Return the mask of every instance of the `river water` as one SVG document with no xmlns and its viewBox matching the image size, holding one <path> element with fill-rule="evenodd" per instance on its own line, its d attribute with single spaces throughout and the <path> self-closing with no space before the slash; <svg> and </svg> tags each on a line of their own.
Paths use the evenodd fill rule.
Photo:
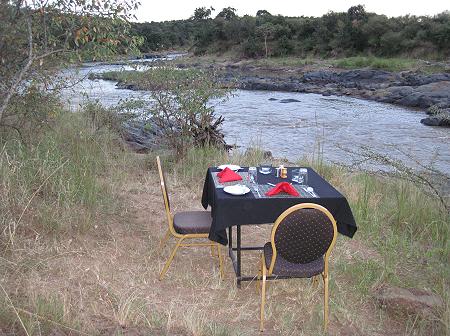
<svg viewBox="0 0 450 336">
<path fill-rule="evenodd" d="M 365 146 L 379 153 L 402 161 L 410 166 L 416 166 L 418 162 L 423 165 L 433 163 L 434 167 L 445 173 L 450 173 L 450 129 L 423 126 L 419 120 L 424 117 L 425 113 L 393 105 L 347 97 L 285 92 L 259 91 L 249 91 L 237 90 L 229 100 L 222 104 L 216 106 L 216 113 L 225 117 L 223 131 L 227 142 L 244 148 L 258 146 L 271 151 L 275 157 L 284 157 L 292 161 L 306 157 L 316 157 L 321 150 L 325 161 L 352 164 L 355 159 L 347 151 L 358 150 L 361 146 Z M 126 99 L 140 99 L 149 100 L 149 94 L 144 91 L 134 91 L 116 88 L 115 82 L 99 80 L 90 80 L 85 77 L 90 73 L 124 69 L 130 69 L 130 66 L 97 64 L 93 63 L 65 74 L 83 79 L 71 88 L 64 91 L 63 96 L 74 110 L 85 99 L 97 100 L 108 107 Z M 138 71 L 148 68 L 139 61 L 134 63 Z M 282 103 L 282 99 L 295 99 L 299 102 Z"/>
</svg>

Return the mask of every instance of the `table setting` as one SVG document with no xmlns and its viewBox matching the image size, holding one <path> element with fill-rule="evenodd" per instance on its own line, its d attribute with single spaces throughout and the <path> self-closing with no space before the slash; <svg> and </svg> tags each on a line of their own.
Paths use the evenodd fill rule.
<svg viewBox="0 0 450 336">
<path fill-rule="evenodd" d="M 313 203 L 321 205 L 330 211 L 336 220 L 338 232 L 350 238 L 355 234 L 357 227 L 347 199 L 311 167 L 274 167 L 269 164 L 261 164 L 257 167 L 242 167 L 237 165 L 226 164 L 215 167 L 209 167 L 205 178 L 202 197 L 202 206 L 206 209 L 210 206 L 212 221 L 208 239 L 228 246 L 229 256 L 232 259 L 238 286 L 240 286 L 241 281 L 251 281 L 254 277 L 241 275 L 241 252 L 247 250 L 260 250 L 262 246 L 241 246 L 241 225 L 273 224 L 279 215 L 292 206 L 302 203 Z M 236 241 L 233 245 L 232 228 L 236 227 Z"/>
<path fill-rule="evenodd" d="M 269 165 L 262 165 L 258 167 L 253 167 L 243 168 L 237 165 L 223 165 L 216 167 L 219 171 L 214 173 L 213 177 L 216 188 L 222 188 L 225 193 L 237 196 L 243 195 L 252 192 L 254 197 L 260 198 L 271 197 L 319 197 L 314 191 L 313 187 L 307 185 L 307 168 L 286 168 L 282 165 L 276 168 Z"/>
</svg>

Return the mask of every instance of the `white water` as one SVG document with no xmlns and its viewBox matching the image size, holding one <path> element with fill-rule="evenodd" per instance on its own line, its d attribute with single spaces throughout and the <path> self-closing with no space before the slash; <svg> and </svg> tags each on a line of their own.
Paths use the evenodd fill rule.
<svg viewBox="0 0 450 336">
<path fill-rule="evenodd" d="M 322 146 L 324 160 L 347 163 L 352 162 L 348 153 L 338 147 L 355 150 L 362 146 L 367 146 L 384 155 L 404 161 L 408 165 L 414 166 L 416 161 L 426 165 L 432 162 L 436 168 L 444 172 L 450 172 L 450 129 L 423 126 L 419 120 L 425 117 L 425 113 L 397 106 L 347 97 L 325 96 L 314 94 L 262 91 L 245 91 L 239 90 L 224 104 L 216 106 L 216 113 L 225 116 L 223 131 L 229 144 L 236 144 L 245 148 L 257 144 L 272 152 L 275 157 L 285 157 L 290 160 L 296 160 L 317 153 L 317 145 Z M 83 100 L 88 99 L 98 100 L 106 106 L 117 104 L 120 100 L 133 98 L 149 100 L 149 96 L 147 92 L 117 89 L 114 82 L 99 80 L 91 81 L 86 78 L 63 94 L 70 106 L 75 107 Z M 91 72 L 100 72 L 129 68 L 118 65 L 111 65 L 93 64 L 80 69 L 76 74 L 79 79 Z M 301 102 L 281 103 L 279 99 L 296 99 Z M 75 75 L 70 71 L 69 76 Z M 269 98 L 277 99 L 272 102 Z"/>
</svg>

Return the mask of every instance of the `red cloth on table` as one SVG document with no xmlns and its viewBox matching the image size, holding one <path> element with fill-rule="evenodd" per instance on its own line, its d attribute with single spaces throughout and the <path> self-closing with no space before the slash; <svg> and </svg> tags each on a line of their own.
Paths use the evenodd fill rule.
<svg viewBox="0 0 450 336">
<path fill-rule="evenodd" d="M 299 196 L 299 194 L 297 191 L 290 183 L 286 182 L 280 182 L 274 187 L 268 191 L 266 193 L 267 196 L 272 196 L 277 194 L 281 192 L 284 192 L 289 194 L 293 196 Z"/>
<path fill-rule="evenodd" d="M 238 174 L 229 168 L 227 167 L 217 174 L 218 178 L 219 176 L 219 182 L 222 183 L 235 181 L 242 180 L 242 177 Z"/>
</svg>

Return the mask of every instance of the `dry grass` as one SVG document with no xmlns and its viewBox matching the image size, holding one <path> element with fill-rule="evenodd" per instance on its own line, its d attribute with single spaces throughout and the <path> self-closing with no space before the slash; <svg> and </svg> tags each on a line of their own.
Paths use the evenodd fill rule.
<svg viewBox="0 0 450 336">
<path fill-rule="evenodd" d="M 227 257 L 225 265 L 226 280 L 219 279 L 217 259 L 211 256 L 209 248 L 180 249 L 163 282 L 158 280 L 158 275 L 170 252 L 169 246 L 159 252 L 158 243 L 167 228 L 157 174 L 154 168 L 153 155 L 136 157 L 140 165 L 133 165 L 118 178 L 116 170 L 112 179 L 102 176 L 102 183 L 108 184 L 116 202 L 113 211 L 97 213 L 86 230 L 77 231 L 69 230 L 56 235 L 44 235 L 38 232 L 30 232 L 16 236 L 14 246 L 0 255 L 0 283 L 12 301 L 0 292 L 0 332 L 22 335 L 193 335 L 200 336 L 248 335 L 320 335 L 322 322 L 322 285 L 315 289 L 307 278 L 270 283 L 266 311 L 266 331 L 262 334 L 257 331 L 260 299 L 253 283 L 243 283 L 242 289 L 236 289 L 232 267 Z M 429 268 L 425 270 L 416 262 L 422 253 L 425 233 L 434 231 L 415 231 L 410 214 L 412 206 L 419 210 L 419 204 L 434 204 L 425 195 L 411 189 L 399 189 L 398 183 L 378 185 L 366 176 L 353 175 L 321 166 L 322 172 L 332 184 L 345 193 L 350 201 L 360 229 L 353 239 L 339 236 L 331 261 L 330 335 L 417 335 L 444 334 L 448 325 L 448 306 L 437 322 L 390 318 L 376 303 L 370 292 L 382 282 L 399 283 L 434 289 L 448 302 L 448 270 L 445 266 L 445 246 L 429 241 Z M 224 160 L 223 153 L 193 151 L 181 164 L 165 159 L 166 169 L 171 163 L 168 176 L 174 212 L 184 209 L 200 209 L 202 182 L 207 166 Z M 267 225 L 243 227 L 243 244 L 267 242 L 271 227 Z M 243 258 L 243 273 L 257 274 L 259 252 L 247 252 Z M 251 155 L 234 157 L 235 163 L 256 163 L 262 160 L 262 153 L 256 152 Z M 392 203 L 391 195 L 408 196 L 409 209 L 405 202 Z M 416 246 L 410 237 L 419 237 Z M 382 220 L 393 226 L 383 226 Z"/>
</svg>

